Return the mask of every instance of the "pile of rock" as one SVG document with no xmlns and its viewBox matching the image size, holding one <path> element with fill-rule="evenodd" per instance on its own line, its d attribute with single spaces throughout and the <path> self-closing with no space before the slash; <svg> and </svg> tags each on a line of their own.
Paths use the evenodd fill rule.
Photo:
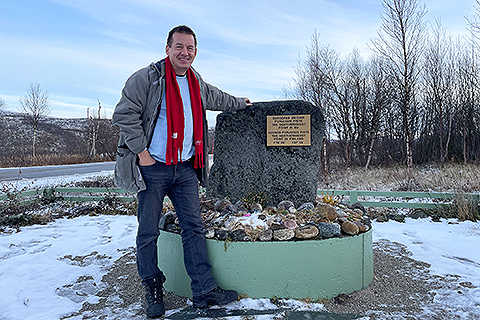
<svg viewBox="0 0 480 320">
<path fill-rule="evenodd" d="M 317 205 L 306 203 L 296 209 L 291 201 L 281 201 L 276 207 L 270 206 L 263 208 L 258 202 L 247 205 L 241 200 L 234 205 L 227 198 L 219 200 L 215 199 L 201 201 L 202 207 L 202 218 L 204 225 L 206 238 L 211 239 L 234 241 L 278 241 L 301 240 L 317 240 L 335 237 L 353 236 L 371 229 L 371 221 L 366 215 L 364 207 L 359 203 L 352 205 L 340 203 L 332 205 L 319 201 Z M 181 229 L 178 224 L 178 219 L 171 206 L 166 206 L 165 213 L 160 222 L 160 228 L 167 231 L 179 233 Z"/>
</svg>

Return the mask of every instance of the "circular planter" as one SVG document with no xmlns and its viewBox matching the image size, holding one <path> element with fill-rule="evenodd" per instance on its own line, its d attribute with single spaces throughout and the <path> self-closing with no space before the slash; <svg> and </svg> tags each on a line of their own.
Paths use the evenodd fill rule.
<svg viewBox="0 0 480 320">
<path fill-rule="evenodd" d="M 208 257 L 213 269 L 213 273 L 218 285 L 225 289 L 233 289 L 252 298 L 311 298 L 315 300 L 323 298 L 332 298 L 340 294 L 347 294 L 364 288 L 370 284 L 373 279 L 373 265 L 372 230 L 353 237 L 332 238 L 321 240 L 277 242 L 229 242 L 207 239 Z M 159 267 L 164 273 L 167 279 L 164 285 L 165 289 L 179 295 L 191 297 L 190 280 L 184 267 L 181 235 L 162 231 L 158 239 L 158 255 Z"/>
</svg>

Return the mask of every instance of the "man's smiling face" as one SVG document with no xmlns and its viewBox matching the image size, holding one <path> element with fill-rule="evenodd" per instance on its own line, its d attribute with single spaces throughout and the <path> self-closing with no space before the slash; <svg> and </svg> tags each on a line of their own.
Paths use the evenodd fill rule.
<svg viewBox="0 0 480 320">
<path fill-rule="evenodd" d="M 172 41 L 171 46 L 167 45 L 166 48 L 166 52 L 171 62 L 172 66 L 174 70 L 177 75 L 185 75 L 187 70 L 189 69 L 193 62 L 196 56 L 197 50 L 195 43 L 194 37 L 192 35 L 175 32 L 172 36 Z"/>
</svg>

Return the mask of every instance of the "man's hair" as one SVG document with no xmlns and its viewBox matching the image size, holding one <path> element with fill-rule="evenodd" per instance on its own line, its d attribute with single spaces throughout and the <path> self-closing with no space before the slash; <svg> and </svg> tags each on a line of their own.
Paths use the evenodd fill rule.
<svg viewBox="0 0 480 320">
<path fill-rule="evenodd" d="M 189 27 L 185 25 L 181 25 L 174 28 L 169 32 L 167 40 L 167 44 L 170 48 L 171 47 L 173 39 L 173 34 L 176 33 L 187 34 L 192 35 L 194 39 L 195 47 L 197 47 L 197 40 L 196 35 L 193 30 Z"/>
</svg>

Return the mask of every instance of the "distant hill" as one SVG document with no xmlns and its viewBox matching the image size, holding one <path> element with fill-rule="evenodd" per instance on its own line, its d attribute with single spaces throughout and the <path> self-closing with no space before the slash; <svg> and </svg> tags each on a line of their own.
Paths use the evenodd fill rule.
<svg viewBox="0 0 480 320">
<path fill-rule="evenodd" d="M 95 120 L 84 118 L 63 118 L 47 117 L 39 123 L 37 135 L 36 154 L 40 155 L 45 154 L 54 154 L 61 155 L 74 154 L 85 155 L 89 154 L 91 147 L 92 128 Z M 24 156 L 32 154 L 32 147 L 33 127 L 30 123 L 28 118 L 24 114 L 8 111 L 0 111 L 0 156 L 4 157 L 17 156 Z M 98 153 L 112 152 L 112 150 L 105 149 L 106 144 L 105 137 L 110 142 L 114 141 L 114 148 L 118 137 L 114 134 L 110 119 L 100 119 L 99 132 L 97 139 L 97 147 Z M 100 147 L 101 144 L 105 148 Z"/>
</svg>

